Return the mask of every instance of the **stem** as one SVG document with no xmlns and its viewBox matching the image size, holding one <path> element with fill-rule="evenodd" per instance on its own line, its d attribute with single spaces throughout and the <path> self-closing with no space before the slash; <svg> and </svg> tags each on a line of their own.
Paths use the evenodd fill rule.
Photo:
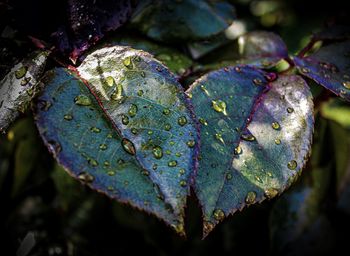
<svg viewBox="0 0 350 256">
<path fill-rule="evenodd" d="M 297 56 L 301 58 L 305 56 L 305 54 L 311 50 L 314 45 L 318 40 L 317 40 L 313 37 L 312 37 L 309 43 L 299 52 Z"/>
</svg>

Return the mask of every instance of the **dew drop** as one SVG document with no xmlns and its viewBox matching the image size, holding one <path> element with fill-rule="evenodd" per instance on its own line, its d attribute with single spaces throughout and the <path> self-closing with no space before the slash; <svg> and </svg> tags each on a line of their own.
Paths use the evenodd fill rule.
<svg viewBox="0 0 350 256">
<path fill-rule="evenodd" d="M 185 174 L 185 168 L 184 170 L 183 168 L 179 170 L 179 174 L 181 175 Z"/>
<path fill-rule="evenodd" d="M 290 107 L 288 107 L 287 110 L 288 113 L 290 113 L 294 112 L 294 109 Z"/>
<path fill-rule="evenodd" d="M 276 145 L 280 145 L 281 144 L 281 140 L 279 139 L 275 139 L 275 141 L 274 141 Z"/>
<path fill-rule="evenodd" d="M 238 147 L 235 147 L 234 152 L 235 155 L 240 155 L 242 152 L 242 148 L 240 146 L 236 146 Z"/>
<path fill-rule="evenodd" d="M 203 125 L 207 126 L 208 125 L 207 121 L 203 118 L 199 118 L 199 122 Z"/>
<path fill-rule="evenodd" d="M 141 172 L 142 175 L 149 176 L 150 173 L 146 170 L 144 168 Z"/>
<path fill-rule="evenodd" d="M 145 78 L 146 76 L 145 72 L 143 71 L 140 72 L 141 77 Z"/>
<path fill-rule="evenodd" d="M 253 191 L 249 191 L 251 192 L 248 192 L 246 196 L 245 201 L 247 204 L 253 204 L 255 201 L 256 197 L 256 193 Z"/>
<path fill-rule="evenodd" d="M 225 143 L 222 137 L 222 134 L 218 133 L 216 133 L 215 136 L 215 138 L 221 142 L 221 143 L 225 144 Z"/>
<path fill-rule="evenodd" d="M 23 78 L 23 79 L 20 84 L 21 86 L 25 86 L 26 85 L 30 82 L 31 78 L 32 77 L 26 77 L 28 78 Z"/>
<path fill-rule="evenodd" d="M 186 142 L 187 146 L 191 148 L 193 148 L 195 145 L 195 141 L 194 140 L 190 140 Z"/>
<path fill-rule="evenodd" d="M 171 129 L 171 125 L 169 124 L 165 124 L 164 128 L 166 131 L 170 131 Z"/>
<path fill-rule="evenodd" d="M 161 147 L 159 146 L 157 146 L 153 148 L 153 154 L 156 159 L 161 159 L 163 155 L 163 151 Z"/>
<path fill-rule="evenodd" d="M 257 85 L 262 85 L 263 81 L 262 80 L 258 78 L 254 78 L 253 81 L 254 84 Z"/>
<path fill-rule="evenodd" d="M 212 101 L 212 105 L 213 109 L 217 112 L 222 113 L 226 116 L 227 116 L 226 108 L 226 104 L 225 102 L 221 100 L 216 100 L 218 101 Z"/>
<path fill-rule="evenodd" d="M 89 158 L 88 161 L 89 164 L 94 167 L 98 166 L 98 162 L 94 159 L 93 158 Z"/>
<path fill-rule="evenodd" d="M 110 87 L 112 87 L 114 85 L 114 81 L 115 82 L 113 77 L 111 76 L 109 76 L 105 78 L 105 83 Z"/>
<path fill-rule="evenodd" d="M 90 98 L 85 95 L 79 95 L 75 97 L 74 100 L 75 104 L 78 105 L 83 106 L 87 106 L 91 105 L 91 101 Z"/>
<path fill-rule="evenodd" d="M 187 186 L 187 182 L 185 180 L 181 180 L 180 183 L 181 188 L 182 187 L 186 187 Z"/>
<path fill-rule="evenodd" d="M 111 99 L 117 101 L 121 100 L 122 98 L 122 85 L 119 83 L 111 95 Z"/>
<path fill-rule="evenodd" d="M 280 124 L 277 122 L 273 122 L 271 125 L 274 130 L 279 130 L 280 128 Z"/>
<path fill-rule="evenodd" d="M 127 125 L 129 124 L 129 117 L 125 115 L 122 115 L 122 124 Z"/>
<path fill-rule="evenodd" d="M 204 85 L 201 85 L 200 87 L 203 92 L 207 95 L 210 96 L 210 93 L 209 92 Z"/>
<path fill-rule="evenodd" d="M 350 81 L 346 81 L 341 84 L 347 89 L 350 89 Z"/>
<path fill-rule="evenodd" d="M 170 114 L 170 110 L 168 108 L 164 108 L 166 109 L 163 109 L 163 114 L 165 115 L 169 115 Z"/>
<path fill-rule="evenodd" d="M 303 67 L 301 70 L 302 73 L 308 73 L 311 71 L 307 68 Z"/>
<path fill-rule="evenodd" d="M 241 72 L 241 68 L 237 66 L 233 68 L 235 69 L 234 70 L 239 73 Z"/>
<path fill-rule="evenodd" d="M 123 65 L 129 69 L 133 68 L 132 67 L 132 63 L 130 55 L 129 57 L 126 57 L 123 61 Z"/>
<path fill-rule="evenodd" d="M 110 176 L 114 176 L 116 174 L 115 171 L 111 170 L 112 171 L 108 171 L 107 174 Z"/>
<path fill-rule="evenodd" d="M 107 148 L 107 144 L 100 144 L 99 149 L 102 150 L 106 150 Z"/>
<path fill-rule="evenodd" d="M 292 161 L 288 162 L 287 167 L 291 170 L 295 170 L 297 167 L 297 162 L 294 160 L 290 160 Z"/>
<path fill-rule="evenodd" d="M 68 121 L 71 121 L 73 118 L 73 116 L 69 114 L 65 114 L 67 115 L 64 115 L 64 119 Z"/>
<path fill-rule="evenodd" d="M 273 188 L 269 188 L 267 189 L 266 189 L 264 193 L 265 197 L 268 197 L 266 198 L 271 199 L 278 195 L 279 191 L 277 189 Z"/>
<path fill-rule="evenodd" d="M 242 139 L 246 141 L 254 141 L 257 139 L 251 134 L 242 134 L 241 136 L 241 140 Z"/>
<path fill-rule="evenodd" d="M 90 131 L 96 133 L 100 133 L 101 131 L 102 130 L 96 127 L 92 127 L 91 126 Z"/>
<path fill-rule="evenodd" d="M 229 180 L 233 179 L 232 178 L 232 174 L 231 173 L 227 173 L 226 175 L 226 179 Z"/>
<path fill-rule="evenodd" d="M 144 93 L 144 91 L 142 90 L 138 90 L 137 95 L 141 97 Z"/>
<path fill-rule="evenodd" d="M 176 167 L 177 165 L 177 161 L 176 160 L 172 160 L 168 162 L 168 166 L 171 167 Z"/>
<path fill-rule="evenodd" d="M 135 155 L 136 151 L 134 146 L 132 142 L 129 140 L 125 138 L 123 138 L 121 142 L 122 144 L 123 149 L 128 153 L 132 155 Z"/>
<path fill-rule="evenodd" d="M 178 124 L 181 126 L 185 126 L 183 125 L 187 124 L 187 118 L 184 116 L 182 116 L 178 118 Z"/>
<path fill-rule="evenodd" d="M 17 79 L 21 79 L 22 78 L 26 75 L 27 71 L 27 67 L 23 66 L 22 66 L 17 70 L 15 72 L 15 76 Z"/>
<path fill-rule="evenodd" d="M 138 108 L 135 104 L 131 104 L 129 108 L 128 113 L 130 117 L 134 117 L 137 113 L 138 112 Z"/>
<path fill-rule="evenodd" d="M 153 133 L 152 129 L 151 131 L 150 129 L 147 133 L 148 135 L 152 135 Z"/>
<path fill-rule="evenodd" d="M 110 162 L 106 160 L 105 162 L 104 160 L 104 166 L 106 167 L 110 166 Z"/>
<path fill-rule="evenodd" d="M 90 174 L 86 172 L 82 172 L 78 175 L 78 179 L 83 182 L 86 183 L 90 183 L 94 181 L 94 176 L 93 176 Z"/>
<path fill-rule="evenodd" d="M 219 209 L 215 209 L 213 213 L 213 215 L 214 219 L 218 221 L 222 221 L 225 217 L 225 212 L 224 214 L 223 210 Z"/>
</svg>

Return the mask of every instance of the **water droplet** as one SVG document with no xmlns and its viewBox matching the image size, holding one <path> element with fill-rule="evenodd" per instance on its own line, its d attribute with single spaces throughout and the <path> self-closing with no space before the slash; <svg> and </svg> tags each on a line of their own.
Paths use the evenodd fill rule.
<svg viewBox="0 0 350 256">
<path fill-rule="evenodd" d="M 224 214 L 223 210 L 219 209 L 215 209 L 213 213 L 213 215 L 214 219 L 218 221 L 222 221 L 225 217 L 225 212 Z"/>
<path fill-rule="evenodd" d="M 237 66 L 233 68 L 235 69 L 234 70 L 239 73 L 241 72 L 241 68 Z"/>
<path fill-rule="evenodd" d="M 254 78 L 253 81 L 254 84 L 257 85 L 262 85 L 263 83 L 263 81 L 259 78 Z"/>
<path fill-rule="evenodd" d="M 144 91 L 142 90 L 138 90 L 137 95 L 141 97 L 144 93 Z"/>
<path fill-rule="evenodd" d="M 200 87 L 203 92 L 207 95 L 210 96 L 210 93 L 209 92 L 204 85 L 201 85 Z"/>
<path fill-rule="evenodd" d="M 245 201 L 247 204 L 253 204 L 255 201 L 256 197 L 256 193 L 253 191 L 249 191 L 251 192 L 248 192 L 246 196 Z"/>
<path fill-rule="evenodd" d="M 104 166 L 106 167 L 110 166 L 110 162 L 106 160 L 105 162 L 104 160 Z"/>
<path fill-rule="evenodd" d="M 64 119 L 68 121 L 71 121 L 73 118 L 73 116 L 69 114 L 65 114 L 67 115 L 64 115 Z"/>
<path fill-rule="evenodd" d="M 151 131 L 150 129 L 147 133 L 148 135 L 152 135 L 153 133 L 152 129 Z"/>
<path fill-rule="evenodd" d="M 231 173 L 227 173 L 226 175 L 226 179 L 229 180 L 233 179 L 232 178 L 232 174 Z"/>
<path fill-rule="evenodd" d="M 79 180 L 86 183 L 90 183 L 94 181 L 94 177 L 90 174 L 86 172 L 83 172 L 79 174 L 78 177 Z"/>
<path fill-rule="evenodd" d="M 107 144 L 100 144 L 99 149 L 102 150 L 106 150 L 107 148 Z"/>
<path fill-rule="evenodd" d="M 288 107 L 287 110 L 288 113 L 290 113 L 294 112 L 294 109 L 290 107 Z"/>
<path fill-rule="evenodd" d="M 288 162 L 287 167 L 291 170 L 295 170 L 297 167 L 297 162 L 294 160 L 290 160 L 292 161 Z"/>
<path fill-rule="evenodd" d="M 340 94 L 345 95 L 346 93 L 347 92 L 343 89 L 341 89 L 340 92 Z"/>
<path fill-rule="evenodd" d="M 141 172 L 142 175 L 149 176 L 150 173 L 146 170 L 144 168 Z"/>
<path fill-rule="evenodd" d="M 90 131 L 96 133 L 100 133 L 101 131 L 102 130 L 96 127 L 92 127 L 91 126 Z"/>
<path fill-rule="evenodd" d="M 132 142 L 129 140 L 125 138 L 123 138 L 121 142 L 122 144 L 123 149 L 128 153 L 132 155 L 135 155 L 136 151 L 134 146 Z"/>
<path fill-rule="evenodd" d="M 117 160 L 117 163 L 120 165 L 124 164 L 126 162 L 124 160 L 120 158 L 120 159 Z"/>
<path fill-rule="evenodd" d="M 169 124 L 165 124 L 164 128 L 166 131 L 170 131 L 171 129 L 171 125 Z"/>
<path fill-rule="evenodd" d="M 266 198 L 271 199 L 278 195 L 279 191 L 277 189 L 273 188 L 269 188 L 267 189 L 266 189 L 264 193 L 265 197 L 268 197 Z"/>
<path fill-rule="evenodd" d="M 139 132 L 138 131 L 137 129 L 133 127 L 132 129 L 131 127 L 131 133 L 135 135 Z"/>
<path fill-rule="evenodd" d="M 254 141 L 257 139 L 251 134 L 242 134 L 241 136 L 241 140 L 242 139 L 246 141 Z"/>
<path fill-rule="evenodd" d="M 227 116 L 226 108 L 226 104 L 225 102 L 221 100 L 216 100 L 218 101 L 212 101 L 212 105 L 213 109 L 217 112 L 222 113 L 226 116 Z"/>
<path fill-rule="evenodd" d="M 145 72 L 143 71 L 140 72 L 141 77 L 145 78 L 146 76 Z"/>
<path fill-rule="evenodd" d="M 183 168 L 179 170 L 179 174 L 181 175 L 185 174 L 185 168 L 184 170 Z"/>
<path fill-rule="evenodd" d="M 203 118 L 199 118 L 199 122 L 204 125 L 207 126 L 208 125 L 207 121 Z"/>
<path fill-rule="evenodd" d="M 129 121 L 129 117 L 125 115 L 122 115 L 122 124 L 127 125 L 128 125 Z"/>
<path fill-rule="evenodd" d="M 114 85 L 114 81 L 115 82 L 113 77 L 111 76 L 109 76 L 105 78 L 105 83 L 110 87 L 112 87 Z"/>
<path fill-rule="evenodd" d="M 153 164 L 152 168 L 153 170 L 157 170 L 158 165 L 157 164 Z"/>
<path fill-rule="evenodd" d="M 275 73 L 269 73 L 265 75 L 265 78 L 270 82 L 275 81 L 277 78 L 277 74 Z"/>
<path fill-rule="evenodd" d="M 17 70 L 15 72 L 15 76 L 17 79 L 21 79 L 22 78 L 26 75 L 27 71 L 27 67 L 23 66 L 22 66 Z"/>
<path fill-rule="evenodd" d="M 111 95 L 112 96 L 110 96 L 112 100 L 118 101 L 122 99 L 122 94 L 123 88 L 121 84 L 120 83 L 118 84 L 117 85 L 115 89 Z"/>
<path fill-rule="evenodd" d="M 177 161 L 176 160 L 172 160 L 168 162 L 168 166 L 171 167 L 176 167 L 177 165 Z"/>
<path fill-rule="evenodd" d="M 273 122 L 271 125 L 273 129 L 278 130 L 280 129 L 280 124 L 277 122 Z"/>
<path fill-rule="evenodd" d="M 126 57 L 123 61 L 124 66 L 128 68 L 129 69 L 131 69 L 133 65 L 132 64 L 131 57 L 129 56 L 130 57 Z"/>
<path fill-rule="evenodd" d="M 79 95 L 75 97 L 74 100 L 75 104 L 82 106 L 87 106 L 91 105 L 91 101 L 90 98 L 85 95 Z"/>
<path fill-rule="evenodd" d="M 171 151 L 170 150 L 166 150 L 165 153 L 165 154 L 170 155 L 171 153 Z"/>
<path fill-rule="evenodd" d="M 186 187 L 187 186 L 187 182 L 185 180 L 181 180 L 180 183 L 181 188 L 182 187 Z"/>
<path fill-rule="evenodd" d="M 302 73 L 308 73 L 311 71 L 307 68 L 303 67 L 301 70 Z"/>
<path fill-rule="evenodd" d="M 175 145 L 175 141 L 171 141 L 168 143 L 172 146 Z"/>
<path fill-rule="evenodd" d="M 238 155 L 242 153 L 242 148 L 240 146 L 236 146 L 238 147 L 235 147 L 234 152 L 235 155 Z"/>
<path fill-rule="evenodd" d="M 23 78 L 23 79 L 20 84 L 21 86 L 25 86 L 26 85 L 30 82 L 31 78 L 32 77 L 26 77 L 28 78 Z"/>
<path fill-rule="evenodd" d="M 115 171 L 111 170 L 112 171 L 108 171 L 107 174 L 110 176 L 114 176 L 116 174 Z"/>
<path fill-rule="evenodd" d="M 164 108 L 166 109 L 163 109 L 163 114 L 168 115 L 170 114 L 170 110 L 168 108 Z"/>
<path fill-rule="evenodd" d="M 281 140 L 279 139 L 275 139 L 275 141 L 274 141 L 276 145 L 280 145 L 281 144 Z"/>
<path fill-rule="evenodd" d="M 215 136 L 215 138 L 221 142 L 221 143 L 225 144 L 225 143 L 222 137 L 222 134 L 218 133 L 216 133 Z"/>
<path fill-rule="evenodd" d="M 185 126 L 183 125 L 187 124 L 187 118 L 184 116 L 182 116 L 178 118 L 178 124 L 181 126 Z"/>
<path fill-rule="evenodd" d="M 161 147 L 159 146 L 157 146 L 153 148 L 153 154 L 156 159 L 161 159 L 163 155 L 163 151 Z"/>
<path fill-rule="evenodd" d="M 133 117 L 137 114 L 138 108 L 135 104 L 131 104 L 129 108 L 128 113 L 130 117 Z"/>
<path fill-rule="evenodd" d="M 341 84 L 347 89 L 350 89 L 350 81 L 346 81 Z"/>
<path fill-rule="evenodd" d="M 88 162 L 91 166 L 95 167 L 98 166 L 98 162 L 94 159 L 92 158 L 88 158 Z"/>
<path fill-rule="evenodd" d="M 195 145 L 195 141 L 194 140 L 190 140 L 186 142 L 187 146 L 191 148 L 193 148 Z"/>
</svg>

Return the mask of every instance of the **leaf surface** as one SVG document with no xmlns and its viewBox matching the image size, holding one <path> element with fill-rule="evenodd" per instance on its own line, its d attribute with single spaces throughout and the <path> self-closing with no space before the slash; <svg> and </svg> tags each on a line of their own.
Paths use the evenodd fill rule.
<svg viewBox="0 0 350 256">
<path fill-rule="evenodd" d="M 281 76 L 273 82 L 268 82 L 274 78 L 272 74 L 263 72 L 248 66 L 237 66 L 223 69 L 207 74 L 195 82 L 189 90 L 197 118 L 201 124 L 201 139 L 199 167 L 196 178 L 195 189 L 203 210 L 204 218 L 204 235 L 208 234 L 217 224 L 231 214 L 247 205 L 262 201 L 266 198 L 272 198 L 280 193 L 293 182 L 304 165 L 309 152 L 313 127 L 313 122 L 311 94 L 304 80 L 298 76 Z"/>
<path fill-rule="evenodd" d="M 44 70 L 48 54 L 48 52 L 34 52 L 29 56 L 12 68 L 12 69 L 0 82 L 0 132 L 5 131 L 12 122 L 22 113 L 27 109 L 27 107 L 40 89 L 38 86 L 38 81 L 42 75 Z"/>
<path fill-rule="evenodd" d="M 193 0 L 175 1 L 167 0 L 153 1 L 147 0 L 141 2 L 135 12 L 132 18 L 131 23 L 149 37 L 158 41 L 171 42 L 178 42 L 204 39 L 217 34 L 226 29 L 232 22 L 235 16 L 235 10 L 233 6 L 223 1 L 201 1 Z"/>
<path fill-rule="evenodd" d="M 332 92 L 350 102 L 350 41 L 344 41 L 346 42 L 336 43 L 322 47 L 316 52 L 305 57 L 294 57 L 294 61 L 300 73 L 316 82 Z"/>
</svg>

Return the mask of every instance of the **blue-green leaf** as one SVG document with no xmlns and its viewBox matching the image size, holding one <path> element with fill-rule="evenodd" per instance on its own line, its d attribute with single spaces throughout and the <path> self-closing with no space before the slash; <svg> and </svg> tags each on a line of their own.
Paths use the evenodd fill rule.
<svg viewBox="0 0 350 256">
<path fill-rule="evenodd" d="M 294 61 L 301 74 L 308 77 L 332 92 L 350 102 L 350 41 L 344 41 L 346 42 L 336 43 L 322 47 L 316 52 L 305 57 L 294 57 Z"/>
<path fill-rule="evenodd" d="M 227 28 L 232 22 L 235 16 L 235 10 L 233 6 L 223 1 L 210 1 L 206 0 L 202 1 L 192 0 L 175 1 L 167 0 L 153 1 L 147 0 L 141 2 L 134 14 L 131 22 L 134 26 L 151 38 L 160 41 L 171 42 L 175 41 L 178 42 L 204 39 L 214 35 L 218 34 Z"/>
<path fill-rule="evenodd" d="M 195 189 L 203 210 L 204 218 L 204 235 L 208 234 L 215 226 L 227 216 L 248 205 L 276 196 L 292 183 L 298 175 L 303 167 L 309 152 L 313 127 L 313 106 L 309 89 L 302 77 L 292 75 L 281 76 L 276 80 L 272 82 L 277 76 L 246 66 L 235 66 L 208 73 L 193 84 L 188 92 L 191 96 L 196 115 L 201 125 L 201 141 L 198 173 L 196 177 Z"/>
</svg>

